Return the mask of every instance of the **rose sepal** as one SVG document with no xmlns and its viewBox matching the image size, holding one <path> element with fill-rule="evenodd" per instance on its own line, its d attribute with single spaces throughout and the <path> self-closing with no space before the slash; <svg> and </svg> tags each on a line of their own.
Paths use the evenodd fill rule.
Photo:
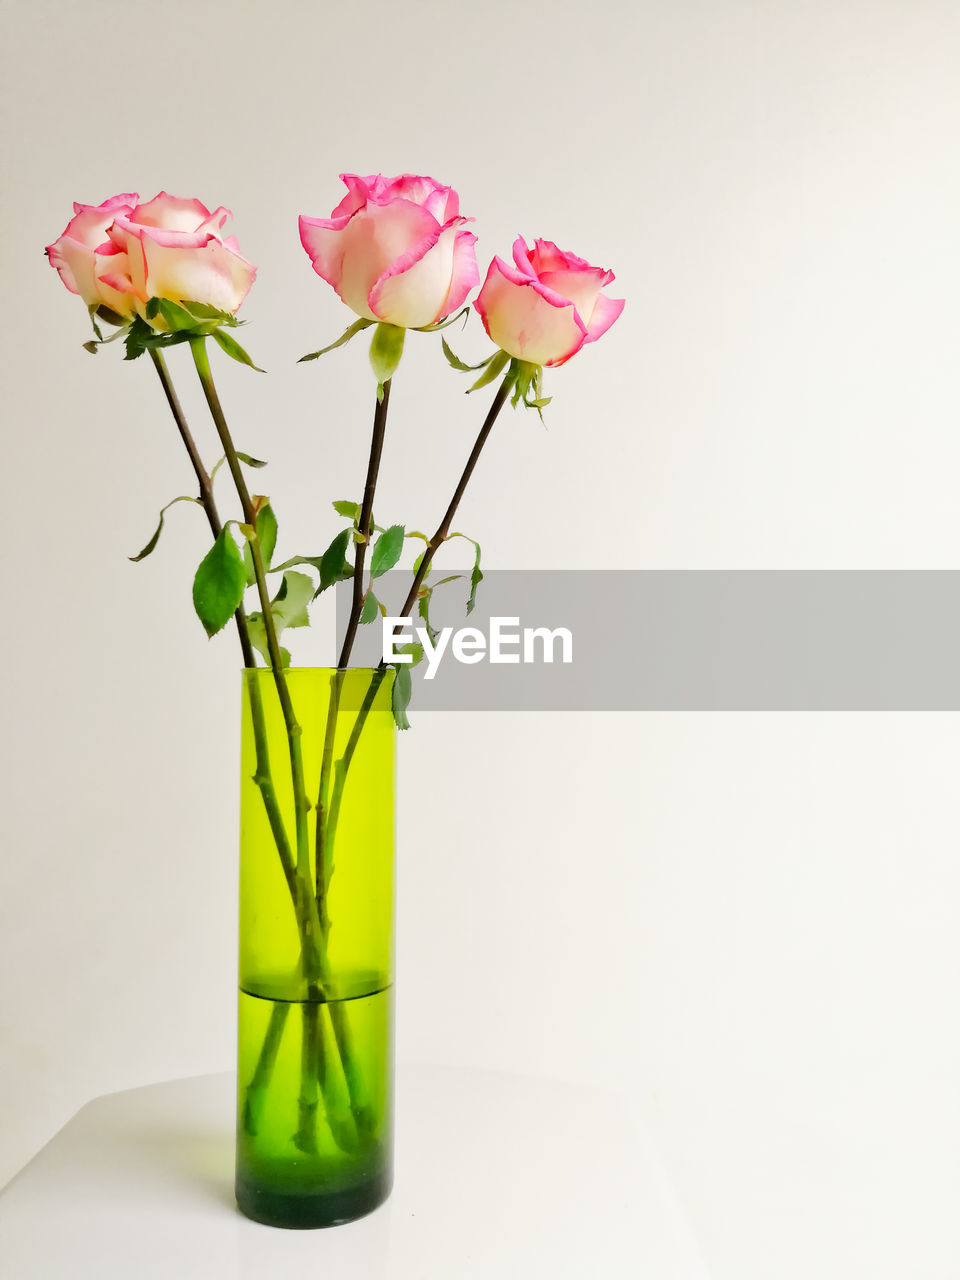
<svg viewBox="0 0 960 1280">
<path fill-rule="evenodd" d="M 232 313 L 220 310 L 207 304 L 190 301 L 174 302 L 170 299 L 154 297 L 149 299 L 145 307 L 146 320 L 137 314 L 127 326 L 125 338 L 126 360 L 136 359 L 146 351 L 159 349 L 210 335 L 230 358 L 261 372 L 244 348 L 223 329 L 242 326 Z"/>
</svg>

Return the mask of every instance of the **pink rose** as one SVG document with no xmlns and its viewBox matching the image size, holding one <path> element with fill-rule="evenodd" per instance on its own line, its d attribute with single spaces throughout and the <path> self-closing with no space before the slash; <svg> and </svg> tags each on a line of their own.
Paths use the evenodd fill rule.
<svg viewBox="0 0 960 1280">
<path fill-rule="evenodd" d="M 70 291 L 81 296 L 88 306 L 104 306 L 127 318 L 134 310 L 132 297 L 125 291 L 118 290 L 103 282 L 100 273 L 109 273 L 107 263 L 113 263 L 116 250 L 110 242 L 105 243 L 107 230 L 118 215 L 131 215 L 140 199 L 135 192 L 113 196 L 98 206 L 74 203 L 74 215 L 59 239 L 45 249 L 50 263 L 59 273 L 63 282 Z"/>
<path fill-rule="evenodd" d="M 532 251 L 521 236 L 512 246 L 516 269 L 495 256 L 475 304 L 491 341 L 510 355 L 533 365 L 561 366 L 586 344 L 594 341 L 608 330 L 623 310 L 624 300 L 609 299 L 600 290 L 615 279 L 613 272 L 593 267 L 583 259 L 559 249 L 553 242 L 537 239 Z"/>
<path fill-rule="evenodd" d="M 99 206 L 74 205 L 75 215 L 60 238 L 46 249 L 51 265 L 58 270 L 67 288 L 83 297 L 87 305 L 105 306 L 126 319 L 135 313 L 145 316 L 146 304 L 153 296 L 180 302 L 199 302 L 234 314 L 253 283 L 257 270 L 240 255 L 235 237 L 221 238 L 222 227 L 231 213 L 222 207 L 212 213 L 198 200 L 177 198 L 162 192 L 146 204 L 139 204 L 136 193 L 114 196 Z"/>
<path fill-rule="evenodd" d="M 317 273 L 332 286 L 344 302 L 361 317 L 410 329 L 429 325 L 459 308 L 480 279 L 473 247 L 477 238 L 463 227 L 471 220 L 460 216 L 458 193 L 428 177 L 404 175 L 394 178 L 342 174 L 348 193 L 328 219 L 299 217 L 300 239 Z"/>
</svg>

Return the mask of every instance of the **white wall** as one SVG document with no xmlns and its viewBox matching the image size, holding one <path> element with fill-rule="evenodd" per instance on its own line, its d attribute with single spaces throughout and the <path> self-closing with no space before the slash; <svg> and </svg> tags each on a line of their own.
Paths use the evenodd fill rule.
<svg viewBox="0 0 960 1280">
<path fill-rule="evenodd" d="M 358 492 L 373 405 L 361 345 L 298 369 L 292 360 L 337 335 L 350 318 L 311 270 L 296 237 L 297 213 L 326 214 L 339 199 L 338 171 L 425 171 L 459 187 L 485 262 L 520 233 L 545 236 L 615 269 L 629 308 L 603 341 L 549 378 L 549 430 L 518 414 L 498 429 L 462 513 L 494 567 L 956 568 L 960 461 L 960 175 L 958 165 L 960 10 L 946 0 L 712 0 L 334 5 L 33 0 L 4 6 L 12 31 L 3 48 L 4 513 L 0 917 L 0 1181 L 93 1095 L 162 1078 L 224 1068 L 232 1062 L 238 659 L 228 635 L 207 644 L 190 608 L 190 577 L 206 543 L 201 514 L 180 506 L 152 559 L 131 566 L 162 504 L 192 483 L 149 366 L 83 353 L 84 308 L 63 291 L 40 252 L 64 227 L 72 200 L 163 188 L 233 207 L 240 244 L 261 273 L 247 304 L 244 340 L 270 377 L 224 367 L 219 378 L 241 447 L 268 459 L 284 554 L 320 549 L 334 532 L 328 500 Z M 714 1280 L 947 1280 L 960 1272 L 957 979 L 957 717 L 946 715 L 446 715 L 422 716 L 402 742 L 399 813 L 401 1056 L 547 1073 L 617 1089 L 653 1133 Z M 482 411 L 425 336 L 412 341 L 395 389 L 380 504 L 392 517 L 429 525 L 441 510 Z M 299 662 L 330 660 L 329 627 L 296 639 Z M 463 353 L 487 349 L 474 319 Z"/>
</svg>

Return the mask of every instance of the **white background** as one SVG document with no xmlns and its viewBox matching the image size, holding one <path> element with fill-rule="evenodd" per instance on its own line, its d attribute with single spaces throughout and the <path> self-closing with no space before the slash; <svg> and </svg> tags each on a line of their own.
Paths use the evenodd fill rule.
<svg viewBox="0 0 960 1280">
<path fill-rule="evenodd" d="M 310 268 L 295 232 L 298 212 L 324 217 L 340 199 L 339 170 L 429 173 L 459 188 L 483 265 L 520 233 L 543 236 L 614 270 L 628 309 L 606 338 L 548 377 L 548 430 L 530 414 L 509 414 L 495 432 L 461 514 L 495 568 L 954 568 L 958 566 L 960 271 L 960 10 L 948 0 L 594 0 L 590 3 L 161 4 L 6 2 L 3 60 L 3 614 L 0 912 L 0 1180 L 12 1172 L 90 1096 L 154 1080 L 229 1067 L 233 1054 L 238 658 L 231 634 L 207 643 L 190 607 L 190 577 L 207 544 L 202 514 L 179 505 L 153 558 L 132 566 L 161 505 L 193 482 L 149 365 L 83 353 L 87 317 L 42 258 L 78 200 L 165 189 L 233 207 L 242 250 L 260 268 L 242 337 L 270 377 L 216 362 L 238 445 L 272 462 L 262 481 L 280 512 L 282 554 L 317 553 L 336 531 L 329 499 L 359 495 L 373 396 L 362 343 L 298 369 L 292 361 L 336 336 L 351 317 Z M 960 727 L 953 715 L 438 715 L 420 717 L 400 744 L 400 1058 L 499 1067 L 603 1085 L 651 1132 L 714 1280 L 953 1280 L 960 1271 L 960 1038 L 956 1016 Z M 440 359 L 439 339 L 413 334 L 394 392 L 378 510 L 413 526 L 436 524 L 484 409 Z M 329 618 L 296 637 L 295 661 L 331 660 Z M 198 426 L 203 415 L 181 350 L 170 357 Z M 479 358 L 489 350 L 474 317 L 459 349 Z"/>
</svg>

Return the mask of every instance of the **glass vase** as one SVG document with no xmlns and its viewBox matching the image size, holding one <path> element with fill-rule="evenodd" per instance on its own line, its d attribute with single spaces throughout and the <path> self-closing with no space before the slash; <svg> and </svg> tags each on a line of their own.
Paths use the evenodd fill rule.
<svg viewBox="0 0 960 1280">
<path fill-rule="evenodd" d="M 347 1222 L 376 1208 L 388 1195 L 392 1184 L 393 1082 L 393 898 L 395 728 L 391 708 L 392 672 L 288 667 L 280 690 L 271 669 L 245 670 L 243 682 L 240 866 L 238 1092 L 236 1194 L 239 1207 L 251 1219 L 281 1227 L 321 1227 Z"/>
</svg>

